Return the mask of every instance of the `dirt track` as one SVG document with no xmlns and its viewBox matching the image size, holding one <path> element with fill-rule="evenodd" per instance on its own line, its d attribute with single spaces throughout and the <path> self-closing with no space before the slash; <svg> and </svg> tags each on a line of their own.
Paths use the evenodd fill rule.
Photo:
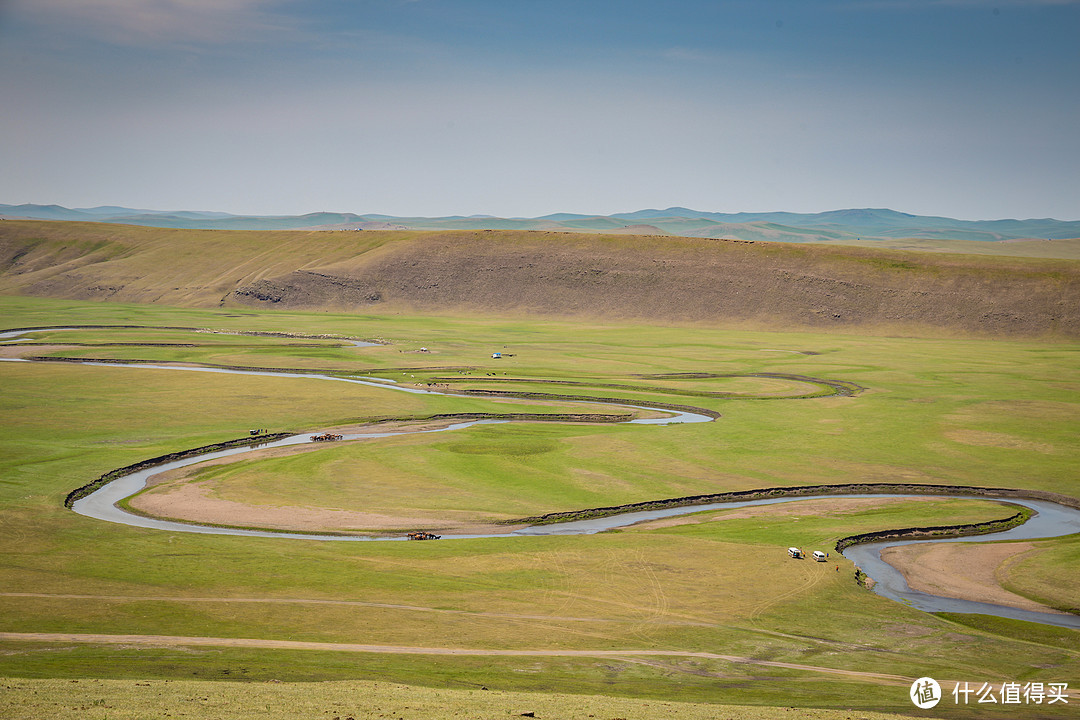
<svg viewBox="0 0 1080 720">
<path fill-rule="evenodd" d="M 660 650 L 577 650 L 521 649 L 517 650 L 450 648 L 332 643 L 242 638 L 189 637 L 185 636 L 84 634 L 76 633 L 22 633 L 0 632 L 0 641 L 17 642 L 80 643 L 159 647 L 249 647 L 267 649 L 306 650 L 334 652 L 422 655 L 529 657 L 561 657 L 622 658 L 649 657 L 698 658 L 840 676 L 880 684 L 901 686 L 910 684 L 914 679 L 902 676 L 766 660 L 704 652 Z"/>
<path fill-rule="evenodd" d="M 325 605 L 382 608 L 412 612 L 470 616 L 500 619 L 623 624 L 636 624 L 641 621 L 634 619 L 541 615 L 464 610 L 389 603 L 382 603 L 352 600 L 288 598 L 153 596 L 67 594 L 53 593 L 0 592 L 0 597 L 52 599 L 68 599 L 101 602 L 134 602 L 236 604 Z M 683 620 L 666 618 L 650 620 L 654 624 L 692 626 L 712 626 L 708 623 L 689 619 Z"/>
</svg>

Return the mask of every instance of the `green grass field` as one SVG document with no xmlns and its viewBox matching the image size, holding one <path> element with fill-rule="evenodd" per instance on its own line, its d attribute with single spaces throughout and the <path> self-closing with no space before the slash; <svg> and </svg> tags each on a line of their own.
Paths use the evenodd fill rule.
<svg viewBox="0 0 1080 720">
<path fill-rule="evenodd" d="M 427 718 L 454 717 L 519 717 L 531 712 L 533 717 L 572 720 L 631 718 L 638 720 L 713 720 L 718 717 L 716 705 L 600 696 L 513 692 L 479 689 L 432 689 L 386 682 L 348 681 L 300 684 L 274 684 L 221 681 L 153 681 L 141 682 L 93 679 L 71 684 L 70 680 L 16 680 L 0 683 L 0 707 L 8 720 L 109 718 L 113 720 L 135 720 L 166 715 L 212 717 L 222 720 L 245 720 L 256 716 L 274 720 L 302 717 L 352 718 L 362 720 L 390 717 Z M 788 708 L 767 709 L 730 705 L 723 707 L 722 716 L 728 720 L 786 720 L 793 715 Z M 848 720 L 850 711 L 801 709 L 798 717 L 810 720 Z M 892 720 L 902 716 L 859 711 L 860 720 Z"/>
<path fill-rule="evenodd" d="M 779 717 L 788 706 L 913 713 L 906 686 L 924 674 L 944 680 L 1080 682 L 1077 632 L 1012 621 L 923 614 L 860 589 L 846 559 L 821 564 L 786 560 L 787 545 L 821 550 L 851 532 L 1002 518 L 1012 511 L 988 500 L 938 500 L 715 520 L 586 536 L 399 543 L 350 543 L 241 538 L 152 531 L 91 521 L 62 508 L 65 494 L 110 469 L 151 456 L 243 436 L 250 427 L 307 432 L 391 416 L 425 416 L 437 413 L 598 411 L 586 404 L 414 395 L 312 379 L 243 377 L 177 371 L 4 362 L 0 430 L 0 632 L 132 635 L 323 643 L 310 648 L 216 645 L 92 643 L 54 637 L 0 639 L 0 678 L 64 678 L 62 684 L 7 680 L 11 699 L 36 689 L 59 717 L 136 717 L 138 682 L 175 680 L 181 694 L 220 700 L 245 692 L 283 717 L 309 717 L 313 706 L 280 699 L 314 681 L 364 681 L 421 686 L 383 701 L 406 717 L 452 717 L 452 712 L 520 715 L 533 707 L 486 705 L 454 693 L 535 693 L 537 716 L 567 717 L 599 695 L 663 704 L 681 700 L 712 704 L 677 716 Z M 708 408 L 723 415 L 714 423 L 675 426 L 508 424 L 331 447 L 286 458 L 243 461 L 198 472 L 216 497 L 271 506 L 359 509 L 459 520 L 502 518 L 683 495 L 782 485 L 890 481 L 1016 487 L 1079 496 L 1080 344 L 1061 342 L 1016 342 L 723 331 L 718 329 L 495 319 L 213 311 L 0 298 L 0 326 L 138 325 L 269 331 L 379 339 L 390 344 L 362 349 L 329 341 L 204 334 L 178 330 L 87 330 L 42 333 L 43 343 L 172 342 L 198 347 L 52 347 L 48 354 L 332 370 L 416 382 L 458 377 L 470 387 L 661 399 Z M 1047 541 L 1009 568 L 1008 589 L 1062 607 L 1079 594 L 1075 537 Z M 784 398 L 808 390 L 800 384 L 746 377 L 678 380 L 641 377 L 669 373 L 780 373 L 856 383 L 866 389 L 852 397 Z M 320 716 L 334 717 L 346 686 L 311 685 Z M 180 685 L 179 680 L 283 681 L 278 700 L 259 693 L 270 685 Z M 618 698 L 595 717 L 653 717 L 640 706 Z M 348 643 L 388 648 L 459 649 L 460 656 L 341 649 Z M 1013 717 L 1012 708 L 949 708 L 942 716 Z M 704 657 L 603 655 L 609 651 L 698 652 Z M 194 717 L 223 717 L 209 700 L 183 706 Z M 448 708 L 407 714 L 409 692 L 423 694 L 425 706 Z M 340 712 L 368 718 L 373 700 Z M 500 386 L 488 372 L 531 381 Z M 582 386 L 543 386 L 537 379 L 571 380 Z M 663 395 L 663 387 L 688 389 L 695 395 Z M 1070 708 L 1039 709 L 1065 718 Z M 89 677 L 126 682 L 93 685 Z"/>
<path fill-rule="evenodd" d="M 1022 593 L 1051 607 L 1074 613 L 1080 612 L 1080 597 L 1070 583 L 1061 582 L 1062 568 L 1070 568 L 1074 570 L 1080 566 L 1080 536 L 1073 535 L 1067 538 L 1037 543 L 1035 550 L 1019 559 L 1018 563 L 1007 569 L 1003 586 L 1009 589 L 1019 588 Z"/>
</svg>

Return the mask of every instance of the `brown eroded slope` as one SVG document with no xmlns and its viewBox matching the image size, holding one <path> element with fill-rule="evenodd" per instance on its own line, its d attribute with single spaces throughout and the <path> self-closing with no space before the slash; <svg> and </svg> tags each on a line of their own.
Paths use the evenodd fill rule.
<svg viewBox="0 0 1080 720">
<path fill-rule="evenodd" d="M 265 308 L 495 313 L 697 322 L 731 326 L 978 334 L 1007 336 L 1080 335 L 1080 261 L 944 254 L 802 244 L 760 243 L 666 236 L 584 234 L 529 231 L 347 232 L 178 230 L 83 223 L 5 221 L 0 224 L 0 292 L 76 299 L 155 303 L 201 307 L 247 305 Z"/>
</svg>

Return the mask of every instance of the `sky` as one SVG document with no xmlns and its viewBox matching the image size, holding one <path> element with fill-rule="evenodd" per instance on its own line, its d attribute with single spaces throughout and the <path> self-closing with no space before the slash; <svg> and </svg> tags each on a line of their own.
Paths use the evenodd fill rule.
<svg viewBox="0 0 1080 720">
<path fill-rule="evenodd" d="M 0 202 L 197 210 L 269 215 L 331 211 L 411 216 L 488 215 L 531 217 L 558 212 L 602 214 L 678 206 L 713 212 L 820 211 L 868 206 L 967 219 L 1034 218 L 1080 219 L 1080 0 L 575 0 L 0 0 Z"/>
</svg>

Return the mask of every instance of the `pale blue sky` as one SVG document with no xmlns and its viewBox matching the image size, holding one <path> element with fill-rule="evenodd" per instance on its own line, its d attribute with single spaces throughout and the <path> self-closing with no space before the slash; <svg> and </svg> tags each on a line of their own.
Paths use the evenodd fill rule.
<svg viewBox="0 0 1080 720">
<path fill-rule="evenodd" d="M 679 205 L 710 211 L 816 211 L 852 207 L 877 207 L 974 219 L 1045 217 L 1080 220 L 1080 1 L 856 0 L 615 2 L 606 0 L 0 0 L 0 201 L 286 214 L 326 210 L 411 215 L 475 214 L 534 216 L 558 211 L 600 213 Z"/>
</svg>

